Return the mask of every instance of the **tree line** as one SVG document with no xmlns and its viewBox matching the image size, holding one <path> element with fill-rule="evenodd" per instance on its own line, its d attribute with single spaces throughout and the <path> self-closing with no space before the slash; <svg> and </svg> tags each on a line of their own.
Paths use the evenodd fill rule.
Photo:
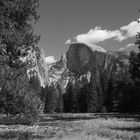
<svg viewBox="0 0 140 140">
<path fill-rule="evenodd" d="M 36 35 L 33 30 L 33 25 L 38 21 L 39 17 L 38 11 L 39 4 L 38 0 L 0 0 L 0 112 L 7 114 L 19 114 L 25 116 L 29 120 L 33 121 L 37 116 L 40 112 L 42 108 L 42 102 L 39 93 L 41 93 L 41 88 L 39 84 L 38 85 L 38 89 L 35 89 L 32 81 L 36 81 L 38 83 L 37 80 L 29 79 L 27 74 L 27 70 L 33 65 L 27 61 L 23 62 L 20 58 L 28 56 L 28 51 L 35 49 L 40 38 L 40 36 Z"/>
</svg>

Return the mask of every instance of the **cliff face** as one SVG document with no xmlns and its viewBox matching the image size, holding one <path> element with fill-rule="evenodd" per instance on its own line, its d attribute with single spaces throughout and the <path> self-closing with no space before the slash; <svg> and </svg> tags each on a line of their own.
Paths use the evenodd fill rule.
<svg viewBox="0 0 140 140">
<path fill-rule="evenodd" d="M 30 49 L 25 57 L 21 57 L 20 60 L 23 62 L 27 62 L 27 69 L 28 77 L 32 79 L 32 77 L 37 78 L 41 86 L 44 87 L 43 91 L 43 95 L 45 99 L 45 112 L 86 112 L 95 112 L 99 111 L 102 112 L 105 105 L 105 101 L 109 84 L 109 79 L 121 79 L 127 73 L 129 64 L 128 61 L 129 56 L 127 53 L 119 52 L 108 52 L 97 47 L 91 48 L 84 44 L 75 43 L 70 45 L 70 47 L 66 54 L 63 54 L 60 59 L 60 60 L 54 63 L 47 65 L 45 61 L 45 56 L 42 50 L 38 48 Z M 37 85 L 39 84 L 34 84 Z"/>
<path fill-rule="evenodd" d="M 65 93 L 66 88 L 69 81 L 68 70 L 66 66 L 67 62 L 66 56 L 67 55 L 63 54 L 60 59 L 59 61 L 53 63 L 48 65 L 48 75 L 50 83 L 50 84 L 47 91 L 46 92 L 47 96 L 46 94 L 46 100 L 47 98 L 46 103 L 45 112 L 53 112 L 57 111 L 58 112 L 62 112 L 63 110 L 63 96 Z"/>
<path fill-rule="evenodd" d="M 61 103 L 61 109 L 65 112 L 93 112 L 102 111 L 102 108 L 106 105 L 104 104 L 105 102 L 106 94 L 108 87 L 108 83 L 111 77 L 112 78 L 118 77 L 122 78 L 122 75 L 126 73 L 128 68 L 128 60 L 129 56 L 127 53 L 119 52 L 108 52 L 96 50 L 92 48 L 92 49 L 85 45 L 86 44 L 82 44 L 76 43 L 78 44 L 72 44 L 69 49 L 66 55 L 62 55 L 60 61 L 54 63 L 49 66 L 49 74 L 50 80 L 55 86 L 55 90 L 56 88 L 59 92 L 59 98 L 61 95 L 61 102 L 63 99 L 63 103 Z"/>
<path fill-rule="evenodd" d="M 101 111 L 105 105 L 106 93 L 108 89 L 109 80 L 111 79 L 120 78 L 121 80 L 123 74 L 127 73 L 129 64 L 128 61 L 129 56 L 127 53 L 119 52 L 113 52 L 99 51 L 103 49 L 98 50 L 96 45 L 95 49 L 89 47 L 84 44 L 72 44 L 69 49 L 67 53 L 62 55 L 59 61 L 48 65 L 45 62 L 45 56 L 42 50 L 38 49 L 30 52 L 26 58 L 32 64 L 28 71 L 29 76 L 35 75 L 39 78 L 40 83 L 43 87 L 47 86 L 47 90 L 45 91 L 46 99 L 46 104 L 45 111 L 48 112 L 56 112 L 54 111 L 63 112 L 61 111 L 68 112 L 94 112 Z"/>
<path fill-rule="evenodd" d="M 45 54 L 44 54 L 42 49 L 38 48 L 32 48 L 28 51 L 27 56 L 21 58 L 19 59 L 23 62 L 27 62 L 27 73 L 30 78 L 34 76 L 39 80 L 41 86 L 44 87 L 47 85 L 50 85 L 50 83 L 48 75 L 48 68 L 46 63 L 45 62 Z"/>
</svg>

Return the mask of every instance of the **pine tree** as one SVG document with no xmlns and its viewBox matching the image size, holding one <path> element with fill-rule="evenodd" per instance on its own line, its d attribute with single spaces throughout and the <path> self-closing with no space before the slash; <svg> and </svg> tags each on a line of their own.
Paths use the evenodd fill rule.
<svg viewBox="0 0 140 140">
<path fill-rule="evenodd" d="M 27 70 L 29 65 L 28 62 L 23 63 L 20 59 L 20 57 L 24 57 L 28 54 L 28 50 L 36 48 L 36 46 L 38 42 L 40 37 L 34 34 L 32 25 L 38 21 L 39 17 L 37 10 L 39 6 L 39 4 L 38 0 L 0 0 L 0 98 L 1 102 L 6 113 L 11 113 L 9 114 L 17 113 L 24 114 L 24 116 L 32 120 L 38 115 L 41 110 L 42 106 L 42 103 L 39 97 L 38 92 L 39 90 L 36 91 L 33 84 L 30 81 L 27 75 Z"/>
<path fill-rule="evenodd" d="M 138 32 L 136 36 L 136 40 L 135 44 L 138 45 L 139 53 L 138 51 L 137 60 L 137 80 L 139 81 L 137 81 L 139 84 L 140 86 L 140 32 Z M 138 19 L 138 23 L 140 24 L 140 21 Z M 139 25 L 139 26 L 140 26 L 140 25 Z"/>
<path fill-rule="evenodd" d="M 38 2 L 38 0 L 9 0 L 3 1 L 5 0 L 0 0 L 0 43 L 2 44 L 3 48 L 9 57 L 9 62 L 10 66 L 15 66 L 14 64 L 15 62 L 19 57 L 27 54 L 27 50 L 30 49 L 31 45 L 33 48 L 39 40 L 39 36 L 35 35 L 34 36 L 32 25 L 32 23 L 34 23 L 39 20 L 39 16 L 37 12 L 37 9 L 39 5 Z"/>
<path fill-rule="evenodd" d="M 86 100 L 88 100 L 87 109 L 89 113 L 97 112 L 98 110 L 98 96 L 100 93 L 99 94 L 100 90 L 99 84 L 100 80 L 100 77 L 99 72 L 97 68 L 97 66 L 96 66 L 92 68 L 92 72 L 90 73 L 92 73 L 90 81 L 91 81 L 90 84 L 90 91 L 88 95 L 88 99 Z"/>
<path fill-rule="evenodd" d="M 138 57 L 137 52 L 136 54 L 133 50 L 132 52 L 131 50 L 129 60 L 130 64 L 129 67 L 129 71 L 131 75 L 131 77 L 134 81 L 137 77 L 138 73 Z"/>
<path fill-rule="evenodd" d="M 73 103 L 73 99 L 74 101 L 73 96 L 73 89 L 72 84 L 70 81 L 67 86 L 66 92 L 63 96 L 64 104 L 64 112 L 66 112 L 67 114 L 67 112 L 71 113 L 73 108 L 72 108 L 74 104 Z"/>
<path fill-rule="evenodd" d="M 138 45 L 139 52 L 137 53 L 136 54 L 133 50 L 130 54 L 130 56 L 129 60 L 130 64 L 129 71 L 131 75 L 131 77 L 134 81 L 136 84 L 140 85 L 140 33 L 138 32 L 136 36 L 136 40 L 135 44 Z M 138 22 L 139 24 L 139 21 Z"/>
</svg>

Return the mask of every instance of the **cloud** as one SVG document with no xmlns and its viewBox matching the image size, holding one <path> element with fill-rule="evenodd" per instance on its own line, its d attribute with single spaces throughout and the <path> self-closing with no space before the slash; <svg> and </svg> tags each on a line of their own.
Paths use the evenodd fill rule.
<svg viewBox="0 0 140 140">
<path fill-rule="evenodd" d="M 126 48 L 132 47 L 136 45 L 134 43 L 130 43 L 126 45 Z"/>
<path fill-rule="evenodd" d="M 122 47 L 123 48 L 121 48 L 117 51 L 122 51 L 126 49 Z"/>
<path fill-rule="evenodd" d="M 46 63 L 49 64 L 53 63 L 57 61 L 54 57 L 55 56 L 49 56 L 45 58 Z"/>
<path fill-rule="evenodd" d="M 128 44 L 124 47 L 120 48 L 119 51 L 123 51 L 127 49 L 128 48 L 135 46 L 135 44 L 134 43 L 130 43 Z"/>
<path fill-rule="evenodd" d="M 90 43 L 95 44 L 106 40 L 109 39 L 117 40 L 117 41 L 121 42 L 129 38 L 133 37 L 138 33 L 136 32 L 140 31 L 140 26 L 137 21 L 133 21 L 131 22 L 127 25 L 120 27 L 120 29 L 111 31 L 106 29 L 102 29 L 102 28 L 98 26 L 93 29 L 90 29 L 88 33 L 84 34 L 77 35 L 76 38 L 76 42 L 83 43 Z M 70 44 L 70 39 L 69 42 Z"/>
<path fill-rule="evenodd" d="M 127 25 L 123 26 L 120 28 L 121 36 L 123 38 L 118 38 L 119 41 L 122 41 L 132 37 L 136 36 L 137 32 L 139 32 L 140 30 L 140 26 L 137 21 L 133 21 Z"/>
<path fill-rule="evenodd" d="M 106 30 L 106 29 L 104 30 L 100 27 L 98 26 L 96 27 L 94 28 L 96 29 L 93 29 L 89 30 L 89 32 L 85 34 L 77 35 L 76 40 L 78 42 L 84 43 L 87 42 L 95 44 L 102 41 L 115 37 L 117 37 L 115 36 L 120 34 L 121 33 L 117 30 L 113 31 Z"/>
<path fill-rule="evenodd" d="M 71 39 L 69 39 L 64 43 L 67 44 L 71 44 L 72 43 Z"/>
</svg>

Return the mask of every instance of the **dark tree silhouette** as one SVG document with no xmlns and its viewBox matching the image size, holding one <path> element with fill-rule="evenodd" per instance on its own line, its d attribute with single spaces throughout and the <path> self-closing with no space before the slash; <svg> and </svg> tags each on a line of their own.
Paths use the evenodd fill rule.
<svg viewBox="0 0 140 140">
<path fill-rule="evenodd" d="M 39 6 L 39 4 L 38 0 L 0 0 L 0 89 L 1 103 L 3 106 L 4 111 L 7 113 L 14 114 L 18 113 L 23 114 L 28 118 L 33 120 L 38 114 L 41 111 L 42 105 L 41 101 L 38 95 L 38 91 L 40 91 L 34 88 L 35 84 L 39 84 L 34 82 L 31 83 L 27 75 L 27 70 L 29 67 L 29 63 L 27 62 L 23 63 L 20 59 L 20 57 L 25 57 L 28 53 L 28 51 L 33 49 L 36 48 L 36 44 L 38 43 L 40 37 L 34 34 L 32 25 L 38 21 L 39 17 L 37 10 Z"/>
<path fill-rule="evenodd" d="M 0 0 L 0 43 L 2 48 L 6 50 L 5 51 L 9 57 L 9 62 L 10 66 L 15 66 L 15 62 L 19 57 L 27 54 L 27 50 L 30 49 L 31 45 L 33 48 L 37 43 L 39 40 L 39 36 L 35 35 L 33 31 L 32 24 L 39 20 L 39 16 L 37 12 L 37 9 L 39 5 L 38 2 L 38 0 L 9 0 L 3 1 L 5 0 Z"/>
</svg>

